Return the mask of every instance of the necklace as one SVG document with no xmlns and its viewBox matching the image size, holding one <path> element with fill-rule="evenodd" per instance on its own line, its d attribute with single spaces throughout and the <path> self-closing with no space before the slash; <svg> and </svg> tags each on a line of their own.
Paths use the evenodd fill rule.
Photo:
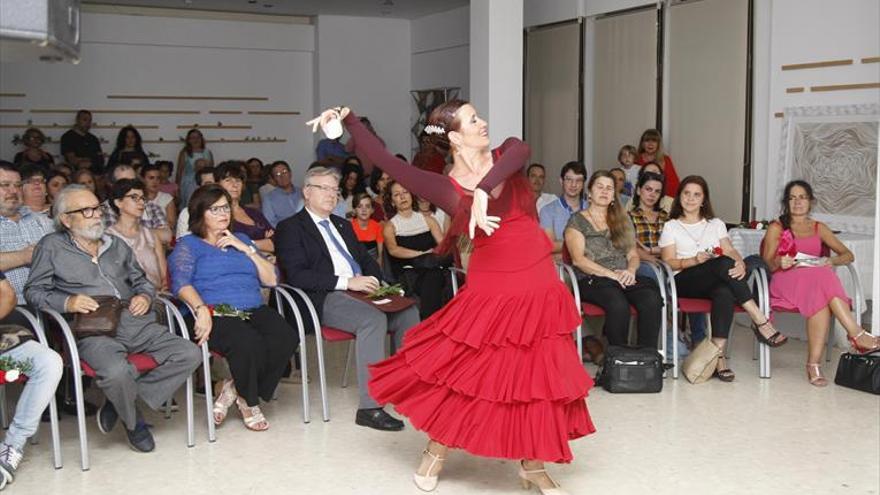
<svg viewBox="0 0 880 495">
<path fill-rule="evenodd" d="M 595 230 L 600 231 L 607 230 L 608 228 L 607 221 L 606 219 L 605 226 L 603 229 L 598 228 L 599 224 L 599 223 L 593 215 L 590 208 L 588 208 L 585 210 L 589 218 L 592 223 Z"/>
<path fill-rule="evenodd" d="M 700 251 L 702 247 L 702 241 L 704 234 L 705 234 L 709 224 L 707 221 L 698 237 L 694 237 L 687 228 L 686 225 L 696 225 L 694 224 L 686 224 L 679 219 L 679 223 L 683 226 L 684 233 L 685 232 L 697 246 L 697 251 Z M 704 219 L 699 220 L 704 222 Z"/>
</svg>

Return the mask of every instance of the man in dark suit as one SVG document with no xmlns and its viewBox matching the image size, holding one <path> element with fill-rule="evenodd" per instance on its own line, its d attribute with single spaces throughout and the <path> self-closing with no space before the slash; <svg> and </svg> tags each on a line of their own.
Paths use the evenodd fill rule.
<svg viewBox="0 0 880 495">
<path fill-rule="evenodd" d="M 360 399 L 356 419 L 357 424 L 381 430 L 397 431 L 403 428 L 403 422 L 389 415 L 369 394 L 367 384 L 369 377 L 368 366 L 385 358 L 385 337 L 389 330 L 393 332 L 395 348 L 399 347 L 405 332 L 419 322 L 418 310 L 414 305 L 395 313 L 385 313 L 349 295 L 345 291 L 371 293 L 380 287 L 381 269 L 357 239 L 349 221 L 331 214 L 338 202 L 340 174 L 334 169 L 315 167 L 307 172 L 303 189 L 305 207 L 297 214 L 279 223 L 275 237 L 277 257 L 286 274 L 287 283 L 305 290 L 319 314 L 322 324 L 355 334 L 356 340 L 356 362 Z"/>
</svg>

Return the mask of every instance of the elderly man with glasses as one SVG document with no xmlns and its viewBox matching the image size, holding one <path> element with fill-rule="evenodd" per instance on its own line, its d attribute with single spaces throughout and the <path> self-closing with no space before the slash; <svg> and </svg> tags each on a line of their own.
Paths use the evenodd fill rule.
<svg viewBox="0 0 880 495">
<path fill-rule="evenodd" d="M 320 316 L 322 324 L 353 334 L 356 339 L 356 364 L 360 397 L 356 420 L 356 424 L 380 430 L 395 431 L 403 429 L 403 422 L 389 415 L 371 396 L 367 388 L 369 376 L 368 366 L 383 359 L 385 355 L 385 338 L 391 329 L 395 349 L 399 348 L 405 332 L 419 322 L 419 313 L 414 305 L 395 313 L 384 313 L 370 304 L 357 299 L 347 292 L 370 293 L 378 289 L 382 279 L 381 270 L 377 263 L 357 239 L 350 221 L 333 214 L 338 202 L 340 174 L 334 169 L 315 167 L 307 172 L 303 190 L 305 209 L 280 223 L 276 235 L 276 252 L 289 284 L 305 290 Z"/>
<path fill-rule="evenodd" d="M 167 328 L 157 323 L 155 314 L 150 311 L 155 290 L 136 261 L 132 251 L 121 239 L 105 234 L 100 203 L 91 191 L 81 185 L 71 185 L 62 190 L 53 206 L 54 220 L 58 231 L 43 238 L 34 251 L 30 275 L 24 291 L 27 301 L 39 309 L 52 309 L 70 315 L 77 313 L 88 314 L 100 308 L 95 296 L 112 296 L 123 302 L 115 337 L 101 335 L 83 337 L 76 341 L 80 357 L 96 371 L 98 385 L 108 399 L 98 412 L 98 427 L 104 433 L 110 432 L 120 417 L 126 427 L 129 444 L 139 452 L 150 452 L 156 447 L 152 436 L 135 404 L 138 398 L 155 410 L 166 402 L 201 362 L 200 352 L 194 344 L 170 333 Z M 152 370 L 141 375 L 126 358 L 129 353 L 149 354 L 159 365 Z"/>
</svg>

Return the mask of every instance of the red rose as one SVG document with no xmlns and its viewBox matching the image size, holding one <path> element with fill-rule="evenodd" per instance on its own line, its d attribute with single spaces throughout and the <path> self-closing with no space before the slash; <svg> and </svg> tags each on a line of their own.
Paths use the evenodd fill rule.
<svg viewBox="0 0 880 495">
<path fill-rule="evenodd" d="M 6 384 L 6 371 L 2 370 L 0 370 L 0 385 Z"/>
<path fill-rule="evenodd" d="M 754 229 L 755 229 L 758 223 L 756 220 L 754 220 L 749 223 L 749 228 Z"/>
<path fill-rule="evenodd" d="M 725 253 L 723 253 L 723 249 L 719 246 L 717 246 L 713 248 L 713 254 L 716 256 L 721 256 Z"/>
</svg>

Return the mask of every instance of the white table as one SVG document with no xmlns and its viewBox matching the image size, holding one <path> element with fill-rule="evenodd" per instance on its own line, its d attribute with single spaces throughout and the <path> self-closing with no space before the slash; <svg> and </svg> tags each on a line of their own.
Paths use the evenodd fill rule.
<svg viewBox="0 0 880 495">
<path fill-rule="evenodd" d="M 874 237 L 861 234 L 841 233 L 836 236 L 855 256 L 854 266 L 860 280 L 863 293 L 862 307 L 864 313 L 867 309 L 866 299 L 872 299 L 872 285 Z M 734 228 L 729 231 L 730 238 L 735 249 L 744 257 L 755 254 L 760 254 L 760 245 L 766 231 L 740 228 Z M 846 291 L 852 298 L 856 294 L 855 283 L 850 276 L 848 270 L 842 270 L 838 267 L 837 272 Z M 838 326 L 837 339 L 839 344 L 845 342 L 843 329 Z M 802 318 L 799 326 L 803 327 Z M 799 331 L 803 335 L 803 328 Z"/>
</svg>

